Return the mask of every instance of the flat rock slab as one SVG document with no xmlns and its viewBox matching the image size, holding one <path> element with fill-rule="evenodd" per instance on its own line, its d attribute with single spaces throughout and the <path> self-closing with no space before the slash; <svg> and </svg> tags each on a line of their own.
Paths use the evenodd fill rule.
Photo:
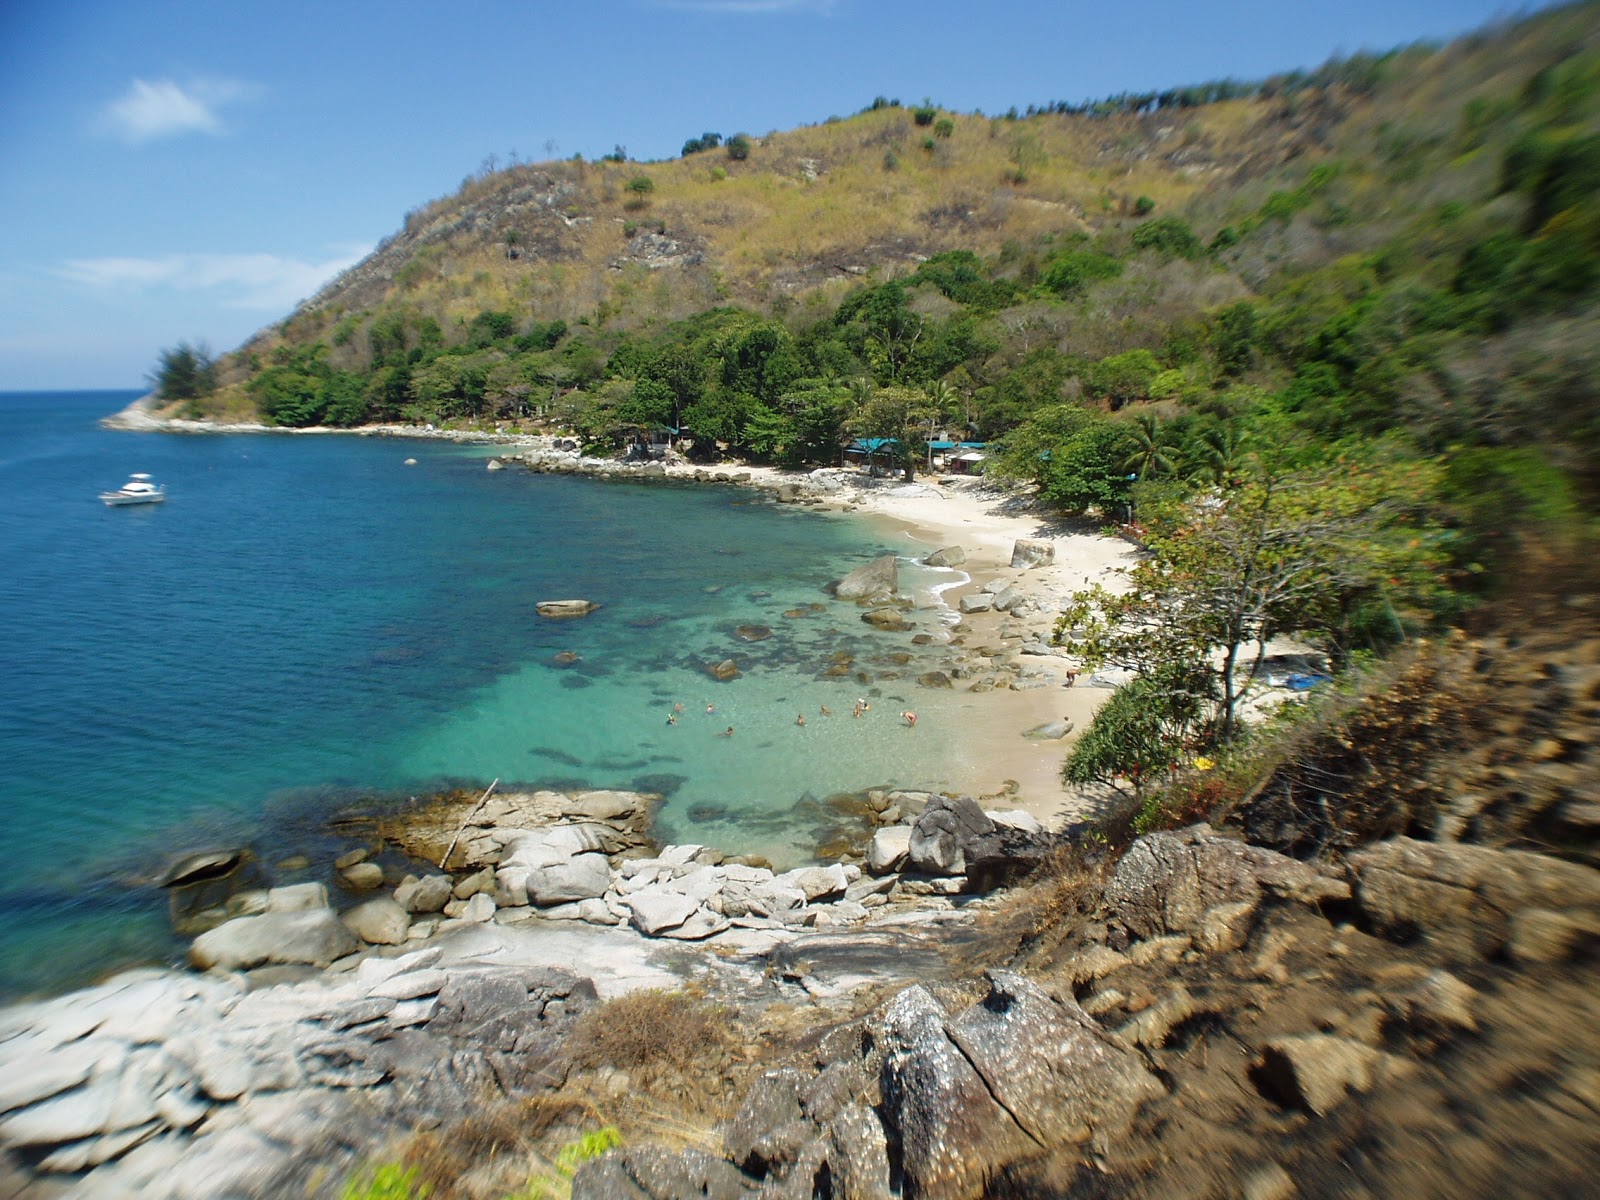
<svg viewBox="0 0 1600 1200">
<path fill-rule="evenodd" d="M 585 616 L 600 608 L 599 603 L 580 599 L 570 599 L 568 600 L 552 600 L 537 602 L 536 610 L 540 616 L 550 619 L 567 619 Z"/>
<path fill-rule="evenodd" d="M 326 965 L 360 948 L 359 940 L 329 909 L 293 913 L 273 913 L 237 918 L 203 934 L 191 945 L 189 956 L 191 963 L 200 968 L 246 969 L 266 963 Z"/>
</svg>

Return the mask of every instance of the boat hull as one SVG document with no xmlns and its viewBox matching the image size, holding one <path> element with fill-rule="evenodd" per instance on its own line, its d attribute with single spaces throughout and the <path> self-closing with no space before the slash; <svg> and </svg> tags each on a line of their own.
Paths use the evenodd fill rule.
<svg viewBox="0 0 1600 1200">
<path fill-rule="evenodd" d="M 135 495 L 127 495 L 116 493 L 102 493 L 100 499 L 109 507 L 164 503 L 166 498 L 164 494 L 158 493 Z"/>
</svg>

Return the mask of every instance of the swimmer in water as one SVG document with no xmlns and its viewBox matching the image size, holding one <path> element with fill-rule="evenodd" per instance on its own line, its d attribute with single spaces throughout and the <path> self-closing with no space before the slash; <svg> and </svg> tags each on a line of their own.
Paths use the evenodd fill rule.
<svg viewBox="0 0 1600 1200">
<path fill-rule="evenodd" d="M 730 725 L 724 732 L 715 735 L 719 737 L 732 737 L 734 733 L 734 727 Z"/>
<path fill-rule="evenodd" d="M 820 714 L 825 717 L 831 717 L 832 714 L 830 709 L 826 705 L 820 706 Z"/>
<path fill-rule="evenodd" d="M 669 714 L 669 715 L 665 723 L 670 726 L 676 726 L 678 723 L 677 713 Z"/>
<path fill-rule="evenodd" d="M 914 711 L 906 710 L 899 715 L 906 721 L 908 727 L 914 727 L 917 722 L 917 715 Z"/>
<path fill-rule="evenodd" d="M 708 703 L 706 707 L 706 712 L 710 714 L 715 712 L 715 707 L 714 703 Z"/>
<path fill-rule="evenodd" d="M 804 727 L 806 723 L 803 713 L 797 714 L 796 725 L 802 727 Z"/>
</svg>

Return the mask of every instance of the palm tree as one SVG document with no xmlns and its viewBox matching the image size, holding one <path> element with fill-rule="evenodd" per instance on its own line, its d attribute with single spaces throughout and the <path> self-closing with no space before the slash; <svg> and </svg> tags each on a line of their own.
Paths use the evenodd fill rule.
<svg viewBox="0 0 1600 1200">
<path fill-rule="evenodd" d="M 1249 439 L 1236 422 L 1229 421 L 1211 426 L 1202 432 L 1191 450 L 1191 456 L 1200 474 L 1220 486 L 1228 484 L 1241 473 L 1250 456 Z"/>
<path fill-rule="evenodd" d="M 1172 454 L 1174 448 L 1167 430 L 1160 420 L 1152 414 L 1140 414 L 1126 431 L 1131 448 L 1123 463 L 1123 469 L 1135 474 L 1142 480 L 1174 471 L 1175 465 Z"/>
</svg>

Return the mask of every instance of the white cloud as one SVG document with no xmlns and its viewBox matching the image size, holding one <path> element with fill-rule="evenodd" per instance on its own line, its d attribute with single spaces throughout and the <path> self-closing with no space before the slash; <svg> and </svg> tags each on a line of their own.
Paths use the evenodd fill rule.
<svg viewBox="0 0 1600 1200">
<path fill-rule="evenodd" d="M 178 254 L 155 257 L 110 257 L 69 260 L 54 270 L 59 277 L 97 290 L 136 293 L 163 290 L 213 293 L 219 305 L 231 308 L 283 312 L 316 293 L 327 281 L 364 258 L 371 246 L 337 248 L 335 256 L 317 261 L 266 254 Z"/>
<path fill-rule="evenodd" d="M 191 81 L 186 87 L 170 79 L 154 80 L 134 79 L 125 93 L 108 104 L 103 112 L 103 123 L 112 133 L 133 144 L 190 133 L 221 134 L 225 131 L 219 111 L 223 106 L 248 96 L 253 89 L 237 81 L 212 79 Z"/>
</svg>

